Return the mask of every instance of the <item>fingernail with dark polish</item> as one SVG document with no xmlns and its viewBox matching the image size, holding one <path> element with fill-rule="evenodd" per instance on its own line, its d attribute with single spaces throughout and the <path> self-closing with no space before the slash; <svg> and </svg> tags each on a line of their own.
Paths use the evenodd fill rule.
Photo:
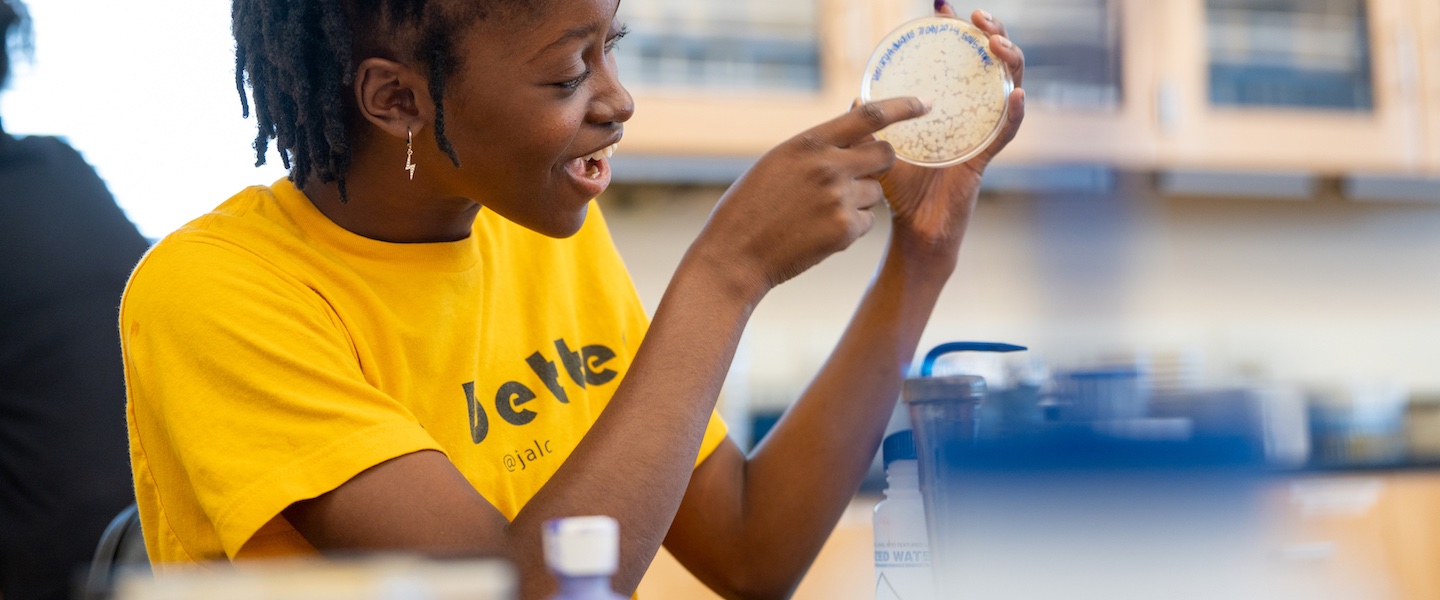
<svg viewBox="0 0 1440 600">
<path fill-rule="evenodd" d="M 935 0 L 934 4 L 934 8 L 937 12 L 943 10 L 947 4 L 946 0 Z"/>
</svg>

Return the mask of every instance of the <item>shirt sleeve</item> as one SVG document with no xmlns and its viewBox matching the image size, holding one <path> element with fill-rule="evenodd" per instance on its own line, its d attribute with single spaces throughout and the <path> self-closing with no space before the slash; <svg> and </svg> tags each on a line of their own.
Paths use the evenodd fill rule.
<svg viewBox="0 0 1440 600">
<path fill-rule="evenodd" d="M 138 440 L 149 454 L 164 453 L 166 460 L 148 460 L 163 504 L 165 495 L 193 495 L 216 530 L 226 554 L 232 558 L 257 531 L 290 504 L 329 492 L 364 470 L 392 458 L 422 450 L 442 450 L 406 406 L 367 381 L 344 327 L 317 292 L 241 250 L 202 242 L 179 242 L 159 245 L 136 271 L 122 308 L 121 322 Z"/>
</svg>

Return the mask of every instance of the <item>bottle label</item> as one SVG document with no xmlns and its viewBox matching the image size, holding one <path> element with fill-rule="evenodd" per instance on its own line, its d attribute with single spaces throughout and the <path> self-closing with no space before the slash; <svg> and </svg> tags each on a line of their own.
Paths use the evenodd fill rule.
<svg viewBox="0 0 1440 600">
<path fill-rule="evenodd" d="M 930 553 L 927 543 L 878 542 L 875 547 L 876 583 L 875 596 L 877 600 L 934 600 L 935 596 Z"/>
</svg>

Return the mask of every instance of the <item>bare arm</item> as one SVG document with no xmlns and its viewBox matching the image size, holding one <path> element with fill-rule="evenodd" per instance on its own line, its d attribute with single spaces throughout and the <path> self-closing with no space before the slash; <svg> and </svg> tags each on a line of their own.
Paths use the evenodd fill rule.
<svg viewBox="0 0 1440 600">
<path fill-rule="evenodd" d="M 731 598 L 784 598 L 791 593 L 819 551 L 871 463 L 899 391 L 901 380 L 943 287 L 954 268 L 957 253 L 978 195 L 980 175 L 990 160 L 1015 136 L 1024 115 L 1023 90 L 1010 97 L 1009 120 L 999 139 L 977 160 L 943 170 L 930 170 L 899 163 L 881 178 L 895 213 L 894 233 L 878 272 L 835 350 L 805 392 L 748 459 L 732 443 L 721 447 L 698 468 L 665 545 L 705 584 Z M 1021 50 L 993 39 L 1003 35 L 1004 27 L 977 12 L 971 19 L 991 34 L 996 55 L 1009 63 L 1018 86 L 1024 73 Z"/>
<path fill-rule="evenodd" d="M 818 552 L 869 467 L 898 392 L 901 377 L 933 308 L 944 278 L 918 278 L 919 272 L 940 268 L 907 259 L 893 244 L 885 263 L 833 354 L 806 391 L 747 460 L 733 443 L 724 444 L 697 469 L 666 544 L 675 556 L 710 587 L 731 598 L 787 598 Z"/>
<path fill-rule="evenodd" d="M 542 561 L 540 525 L 549 518 L 601 513 L 618 519 L 622 531 L 621 566 L 614 583 L 621 591 L 633 591 L 661 544 L 683 499 L 709 416 L 738 339 L 751 310 L 769 289 L 851 243 L 874 223 L 869 208 L 882 200 L 879 184 L 865 177 L 888 170 L 895 158 L 888 145 L 869 141 L 870 134 L 893 122 L 923 114 L 925 108 L 912 99 L 883 101 L 850 113 L 798 136 L 770 153 L 725 196 L 683 261 L 661 302 L 645 340 L 610 403 L 564 465 L 511 522 L 478 494 L 440 453 L 424 452 L 400 457 L 370 469 L 322 497 L 292 504 L 283 514 L 303 536 L 322 550 L 402 548 L 444 555 L 499 555 L 513 560 L 520 572 L 524 598 L 546 595 L 552 585 Z"/>
</svg>

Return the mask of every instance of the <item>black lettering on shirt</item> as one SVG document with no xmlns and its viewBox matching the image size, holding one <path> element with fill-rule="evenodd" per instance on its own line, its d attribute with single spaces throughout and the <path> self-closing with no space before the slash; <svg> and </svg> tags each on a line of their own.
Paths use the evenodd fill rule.
<svg viewBox="0 0 1440 600">
<path fill-rule="evenodd" d="M 469 424 L 473 443 L 479 444 L 488 436 L 488 417 L 482 406 L 477 402 L 474 391 L 475 382 L 471 381 L 461 384 L 467 400 L 467 408 L 469 416 Z"/>
<path fill-rule="evenodd" d="M 561 361 L 570 377 L 583 390 L 586 386 L 588 378 L 585 374 L 583 368 L 581 354 L 570 349 L 563 339 L 557 339 L 554 343 L 556 349 L 559 354 Z"/>
<path fill-rule="evenodd" d="M 619 374 L 615 371 L 610 369 L 595 371 L 610 360 L 616 357 L 616 353 L 604 345 L 589 345 L 581 349 L 584 364 L 586 381 L 592 385 L 602 385 L 611 381 Z"/>
<path fill-rule="evenodd" d="M 576 351 L 571 349 L 564 339 L 558 339 L 553 342 L 559 359 L 570 379 L 583 390 L 590 386 L 604 385 L 615 380 L 620 375 L 616 370 L 603 367 L 618 355 L 605 345 L 587 345 Z M 539 413 L 522 407 L 538 397 L 533 389 L 517 381 L 508 381 L 499 387 L 494 396 L 494 406 L 501 419 L 510 425 L 523 426 L 533 422 Z M 539 350 L 526 357 L 525 362 L 560 403 L 569 405 L 569 399 L 555 362 L 548 360 Z M 489 429 L 488 413 L 475 396 L 475 381 L 461 384 L 466 398 L 472 442 L 479 445 L 488 437 Z M 513 472 L 515 468 L 526 469 L 527 454 L 518 450 L 505 456 L 505 468 Z M 536 458 L 542 458 L 551 452 L 548 439 L 543 445 L 536 440 Z"/>
<path fill-rule="evenodd" d="M 541 353 L 536 351 L 525 360 L 536 374 L 561 403 L 569 403 L 568 397 L 558 377 L 558 371 L 553 361 L 547 361 Z"/>
<path fill-rule="evenodd" d="M 501 386 L 495 397 L 495 405 L 500 418 L 513 425 L 525 425 L 533 421 L 537 413 L 527 409 L 517 411 L 515 407 L 523 405 L 536 398 L 536 394 L 523 384 L 511 381 Z"/>
</svg>

